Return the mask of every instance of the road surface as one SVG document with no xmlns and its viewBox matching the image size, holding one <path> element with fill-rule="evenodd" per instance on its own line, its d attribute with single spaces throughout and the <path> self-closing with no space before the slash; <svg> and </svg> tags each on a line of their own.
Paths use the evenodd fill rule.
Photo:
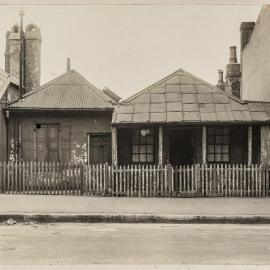
<svg viewBox="0 0 270 270">
<path fill-rule="evenodd" d="M 52 224 L 33 224 L 29 225 L 17 224 L 12 226 L 0 225 L 0 264 L 270 264 L 270 225 L 221 225 L 183 224 L 179 225 L 167 224 L 109 224 L 56 223 Z"/>
</svg>

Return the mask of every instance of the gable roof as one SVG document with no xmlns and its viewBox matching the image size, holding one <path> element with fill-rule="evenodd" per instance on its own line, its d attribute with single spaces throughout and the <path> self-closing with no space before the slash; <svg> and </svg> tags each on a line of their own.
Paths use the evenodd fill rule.
<svg viewBox="0 0 270 270">
<path fill-rule="evenodd" d="M 18 85 L 18 83 L 15 78 L 11 77 L 10 76 L 9 74 L 2 69 L 0 69 L 0 99 L 2 98 L 5 93 L 7 89 L 11 82 L 12 83 L 16 85 Z"/>
<path fill-rule="evenodd" d="M 219 89 L 189 73 L 180 68 L 175 72 L 120 103 L 113 116 L 113 124 L 136 123 L 189 123 L 204 122 L 208 123 L 213 122 L 250 122 L 257 121 L 261 122 L 270 120 L 270 103 L 254 102 L 245 102 Z"/>
<path fill-rule="evenodd" d="M 108 110 L 106 109 L 112 110 L 114 101 L 111 99 L 100 90 L 91 84 L 74 69 L 62 75 L 45 84 L 36 90 L 26 93 L 21 99 L 9 104 L 11 109 L 39 109 L 44 110 L 48 109 L 52 110 Z"/>
</svg>

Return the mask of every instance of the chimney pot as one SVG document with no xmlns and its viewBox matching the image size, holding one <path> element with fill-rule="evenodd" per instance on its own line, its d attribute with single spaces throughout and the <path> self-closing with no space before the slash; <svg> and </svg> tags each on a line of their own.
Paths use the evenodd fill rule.
<svg viewBox="0 0 270 270">
<path fill-rule="evenodd" d="M 218 85 L 223 85 L 224 81 L 223 80 L 223 70 L 218 70 Z"/>
<path fill-rule="evenodd" d="M 229 63 L 232 64 L 236 64 L 237 62 L 236 47 L 237 46 L 231 46 L 230 49 L 230 54 Z"/>
<path fill-rule="evenodd" d="M 70 67 L 70 58 L 67 58 L 67 65 L 66 72 L 70 72 L 71 68 Z"/>
</svg>

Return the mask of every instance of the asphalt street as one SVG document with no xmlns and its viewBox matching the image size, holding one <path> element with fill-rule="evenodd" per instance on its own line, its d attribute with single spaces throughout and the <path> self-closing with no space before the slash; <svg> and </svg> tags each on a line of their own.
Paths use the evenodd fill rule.
<svg viewBox="0 0 270 270">
<path fill-rule="evenodd" d="M 0 264 L 34 264 L 38 265 L 45 264 L 197 264 L 233 264 L 270 264 L 270 225 L 222 225 L 182 224 L 178 225 L 168 224 L 101 224 L 69 223 L 56 223 L 52 224 L 16 224 L 12 226 L 0 225 Z"/>
</svg>

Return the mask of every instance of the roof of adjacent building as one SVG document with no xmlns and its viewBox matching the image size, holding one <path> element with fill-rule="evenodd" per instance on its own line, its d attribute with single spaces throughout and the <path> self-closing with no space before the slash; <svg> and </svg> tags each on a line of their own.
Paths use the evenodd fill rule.
<svg viewBox="0 0 270 270">
<path fill-rule="evenodd" d="M 18 85 L 18 83 L 15 78 L 11 77 L 10 76 L 9 74 L 2 69 L 0 69 L 0 99 L 2 98 L 5 93 L 7 89 L 11 82 L 12 83 L 16 85 Z"/>
<path fill-rule="evenodd" d="M 90 83 L 81 75 L 76 70 L 71 70 L 45 84 L 36 90 L 26 93 L 20 100 L 10 103 L 10 109 L 20 109 L 29 110 L 34 109 L 47 110 L 45 109 L 54 110 L 104 110 L 108 109 L 112 111 L 115 101 L 99 89 Z"/>
<path fill-rule="evenodd" d="M 138 123 L 189 123 L 204 122 L 208 123 L 215 122 L 264 122 L 270 120 L 270 103 L 256 102 L 245 102 L 233 96 L 181 69 L 134 95 L 120 103 L 114 112 L 113 119 L 113 124 Z"/>
</svg>

